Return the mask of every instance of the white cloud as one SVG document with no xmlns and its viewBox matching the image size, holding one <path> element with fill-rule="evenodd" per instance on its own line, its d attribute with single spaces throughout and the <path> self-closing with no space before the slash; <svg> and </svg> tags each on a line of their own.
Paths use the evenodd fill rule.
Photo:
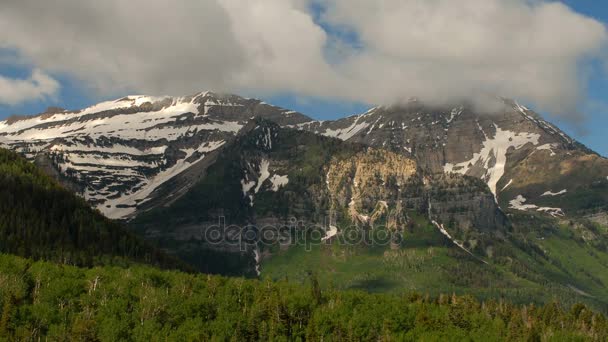
<svg viewBox="0 0 608 342">
<path fill-rule="evenodd" d="M 60 87 L 59 83 L 41 70 L 34 70 L 30 78 L 26 79 L 18 79 L 8 78 L 0 75 L 0 104 L 16 105 L 23 102 L 55 96 Z"/>
<path fill-rule="evenodd" d="M 368 82 L 382 80 L 386 87 L 370 88 L 370 98 L 389 99 L 404 93 L 434 99 L 468 96 L 472 94 L 489 93 L 515 97 L 545 109 L 558 112 L 571 109 L 579 100 L 585 79 L 581 79 L 577 64 L 582 59 L 599 53 L 607 38 L 606 29 L 601 23 L 573 12 L 563 4 L 555 2 L 504 0 L 391 0 L 377 1 L 355 0 L 328 0 L 324 21 L 357 32 L 365 48 L 361 53 L 355 54 L 343 65 L 346 73 Z"/>
<path fill-rule="evenodd" d="M 605 28 L 601 23 L 576 13 L 561 3 L 536 0 L 265 0 L 177 0 L 169 2 L 160 0 L 98 1 L 57 0 L 52 2 L 33 0 L 6 0 L 0 13 L 0 47 L 15 49 L 32 63 L 46 70 L 71 74 L 98 90 L 116 93 L 132 92 L 181 94 L 206 89 L 237 92 L 290 92 L 295 94 L 353 100 L 370 103 L 384 103 L 415 96 L 432 101 L 443 101 L 458 97 L 476 97 L 480 93 L 500 94 L 533 103 L 542 110 L 565 112 L 577 105 L 582 98 L 586 81 L 578 65 L 584 58 L 598 56 L 608 37 Z M 360 39 L 358 48 L 349 48 L 349 43 L 322 28 L 327 26 L 344 28 Z M 310 8 L 313 1 L 326 9 L 322 16 L 323 27 L 314 21 Z"/>
</svg>

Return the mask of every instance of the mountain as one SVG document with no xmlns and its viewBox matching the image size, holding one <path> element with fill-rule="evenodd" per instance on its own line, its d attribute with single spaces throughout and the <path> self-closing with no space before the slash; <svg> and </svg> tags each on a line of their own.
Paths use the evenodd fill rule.
<svg viewBox="0 0 608 342">
<path fill-rule="evenodd" d="M 413 157 L 428 173 L 457 173 L 480 178 L 486 182 L 503 209 L 543 212 L 553 216 L 604 216 L 608 206 L 608 161 L 576 141 L 531 110 L 511 100 L 504 100 L 503 108 L 490 113 L 477 111 L 474 106 L 467 103 L 453 107 L 435 107 L 413 100 L 404 105 L 374 108 L 367 113 L 333 121 L 303 123 L 296 127 L 317 133 L 392 151 Z"/>
<path fill-rule="evenodd" d="M 205 272 L 306 281 L 309 271 L 317 272 L 322 285 L 343 288 L 359 288 L 371 291 L 421 290 L 437 295 L 444 292 L 472 293 L 481 298 L 505 297 L 517 302 L 546 302 L 556 297 L 564 302 L 581 301 L 600 307 L 608 300 L 607 285 L 608 235 L 606 230 L 586 221 L 567 226 L 551 216 L 540 213 L 531 217 L 517 211 L 506 215 L 499 207 L 486 183 L 478 178 L 454 173 L 429 174 L 422 169 L 412 157 L 316 134 L 301 130 L 286 129 L 270 121 L 258 119 L 247 124 L 235 140 L 220 151 L 214 163 L 206 169 L 205 177 L 194 185 L 185 195 L 168 205 L 151 209 L 130 221 L 129 225 L 139 234 Z M 569 247 L 567 254 L 561 251 L 564 245 Z"/>
<path fill-rule="evenodd" d="M 608 161 L 585 147 L 529 109 L 511 100 L 504 100 L 504 109 L 489 113 L 479 113 L 472 104 L 463 103 L 452 107 L 430 106 L 416 100 L 396 106 L 375 107 L 366 113 L 334 121 L 315 121 L 299 113 L 275 107 L 254 99 L 205 92 L 185 97 L 164 97 L 130 96 L 106 102 L 78 111 L 66 111 L 55 107 L 35 117 L 13 117 L 0 123 L 0 143 L 33 159 L 50 173 L 55 173 L 64 185 L 76 191 L 110 218 L 130 218 L 136 216 L 139 208 L 143 211 L 179 198 L 216 158 L 217 151 L 234 139 L 251 118 L 259 117 L 271 120 L 282 126 L 307 130 L 323 135 L 387 150 L 413 158 L 425 172 L 436 174 L 451 172 L 469 175 L 483 179 L 495 195 L 502 209 L 543 212 L 555 216 L 583 216 L 606 222 Z"/>
<path fill-rule="evenodd" d="M 422 290 L 436 294 L 448 292 L 471 293 L 483 298 L 502 296 L 518 302 L 548 302 L 555 296 L 565 301 L 583 301 L 600 308 L 608 302 L 608 230 L 605 223 L 608 197 L 608 162 L 531 111 L 511 100 L 504 100 L 501 109 L 485 114 L 469 103 L 437 108 L 414 100 L 404 104 L 372 108 L 369 112 L 334 121 L 315 121 L 301 114 L 242 97 L 207 92 L 182 98 L 131 96 L 72 112 L 55 109 L 35 117 L 13 118 L 0 123 L 0 137 L 4 145 L 21 153 L 109 217 L 126 220 L 132 230 L 204 272 L 305 280 L 309 270 L 317 270 L 321 284 L 342 288 L 360 288 L 373 291 Z M 381 244 L 367 242 L 379 236 L 386 236 Z"/>
<path fill-rule="evenodd" d="M 452 225 L 463 230 L 479 227 L 494 235 L 507 229 L 507 222 L 485 185 L 477 179 L 456 174 L 430 177 L 421 172 L 414 160 L 392 152 L 344 142 L 308 132 L 282 128 L 273 122 L 265 120 L 254 120 L 248 124 L 232 143 L 223 148 L 213 164 L 206 169 L 205 177 L 197 183 L 183 196 L 170 204 L 142 213 L 129 224 L 161 246 L 176 252 L 184 259 L 208 272 L 224 273 L 231 269 L 224 263 L 210 263 L 210 256 L 200 251 L 210 249 L 220 252 L 240 253 L 242 257 L 272 253 L 269 244 L 288 249 L 299 233 L 305 233 L 312 227 L 327 226 L 342 230 L 350 226 L 373 230 L 382 227 L 396 234 L 403 234 L 403 229 L 410 220 L 410 211 L 421 212 L 430 219 Z M 241 227 L 256 226 L 260 237 L 264 235 L 264 227 L 278 228 L 267 232 L 275 237 L 265 241 L 235 241 L 229 244 L 230 236 L 212 239 L 209 232 L 223 224 Z M 249 263 L 245 273 L 255 275 L 254 264 Z M 233 233 L 248 235 L 244 229 Z M 279 232 L 284 227 L 290 232 Z M 322 230 L 318 234 L 331 234 Z"/>
<path fill-rule="evenodd" d="M 64 185 L 75 190 L 109 218 L 126 218 L 135 214 L 136 206 L 156 198 L 155 190 L 168 180 L 185 171 L 203 169 L 214 157 L 214 152 L 235 136 L 250 118 L 260 116 L 285 125 L 296 124 L 311 120 L 302 114 L 274 107 L 257 100 L 247 99 L 231 95 L 222 95 L 207 92 L 185 97 L 162 97 L 130 96 L 106 102 L 78 111 L 68 111 L 53 109 L 33 117 L 13 117 L 0 123 L 0 142 L 4 141 L 4 145 L 23 154 L 56 175 Z"/>
<path fill-rule="evenodd" d="M 191 269 L 179 261 L 169 256 L 135 236 L 119 224 L 108 219 L 92 209 L 86 202 L 61 186 L 35 166 L 13 152 L 0 148 L 0 252 L 13 254 L 36 259 L 42 259 L 72 265 L 88 266 L 113 264 L 124 265 L 136 263 L 145 263 L 167 268 Z"/>
</svg>

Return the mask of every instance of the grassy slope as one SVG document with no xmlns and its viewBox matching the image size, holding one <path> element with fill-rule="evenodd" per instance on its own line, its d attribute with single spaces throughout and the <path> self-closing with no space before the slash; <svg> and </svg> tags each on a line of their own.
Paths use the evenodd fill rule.
<svg viewBox="0 0 608 342">
<path fill-rule="evenodd" d="M 415 233 L 406 235 L 400 250 L 392 250 L 388 247 L 346 247 L 338 243 L 317 245 L 308 250 L 303 246 L 298 246 L 282 251 L 263 261 L 261 269 L 263 277 L 303 282 L 311 271 L 318 274 L 320 282 L 325 286 L 343 289 L 361 289 L 373 292 L 397 292 L 405 290 L 413 290 L 434 295 L 445 293 L 470 294 L 480 299 L 499 298 L 503 297 L 518 303 L 547 303 L 555 299 L 568 304 L 585 302 L 601 310 L 608 310 L 608 292 L 603 284 L 608 275 L 608 255 L 594 248 L 575 242 L 568 235 L 558 234 L 543 240 L 535 238 L 539 247 L 547 251 L 542 257 L 534 253 L 507 243 L 502 247 L 508 250 L 508 256 L 497 257 L 489 266 L 471 257 L 450 242 L 422 217 L 418 216 Z"/>
</svg>

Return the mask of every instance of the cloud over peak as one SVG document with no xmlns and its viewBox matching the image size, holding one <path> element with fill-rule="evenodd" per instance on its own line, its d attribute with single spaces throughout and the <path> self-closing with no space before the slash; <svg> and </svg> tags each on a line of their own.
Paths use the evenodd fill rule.
<svg viewBox="0 0 608 342">
<path fill-rule="evenodd" d="M 565 112 L 572 110 L 582 100 L 586 81 L 580 69 L 581 60 L 600 56 L 608 38 L 604 24 L 573 11 L 562 3 L 536 0 L 384 0 L 378 1 L 356 0 L 179 0 L 173 1 L 147 0 L 87 2 L 71 0 L 58 0 L 51 3 L 34 0 L 8 0 L 0 14 L 0 47 L 15 50 L 34 65 L 49 71 L 65 73 L 86 81 L 92 88 L 105 92 L 186 93 L 201 89 L 266 93 L 288 92 L 303 95 L 352 100 L 374 104 L 383 104 L 414 96 L 430 101 L 442 101 L 485 93 L 514 97 L 548 111 Z"/>
</svg>

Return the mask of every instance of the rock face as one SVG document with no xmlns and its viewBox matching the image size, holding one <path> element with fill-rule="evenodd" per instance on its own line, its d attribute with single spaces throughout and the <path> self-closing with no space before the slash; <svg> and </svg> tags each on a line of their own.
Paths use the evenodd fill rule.
<svg viewBox="0 0 608 342">
<path fill-rule="evenodd" d="M 346 159 L 333 161 L 329 167 L 326 181 L 331 202 L 331 210 L 338 211 L 348 207 L 348 218 L 352 223 L 373 226 L 382 217 L 386 216 L 387 228 L 396 230 L 401 222 L 401 227 L 405 225 L 404 219 L 402 186 L 404 190 L 414 176 L 419 176 L 416 163 L 407 157 L 383 150 L 370 149 Z"/>
<path fill-rule="evenodd" d="M 608 192 L 598 193 L 608 185 L 608 161 L 577 142 L 529 109 L 511 100 L 504 100 L 503 108 L 491 113 L 478 112 L 472 105 L 464 104 L 448 107 L 432 107 L 415 100 L 400 106 L 374 108 L 366 113 L 334 121 L 310 122 L 297 125 L 298 128 L 321 134 L 392 151 L 415 159 L 421 169 L 430 174 L 457 173 L 482 179 L 492 191 L 503 209 L 522 210 L 523 207 L 514 207 L 509 204 L 520 194 L 536 207 L 529 207 L 525 210 L 555 215 L 579 216 L 608 210 Z M 548 191 L 557 191 L 568 190 L 553 197 L 541 196 Z M 593 200 L 580 202 L 583 193 L 592 195 Z"/>
</svg>

